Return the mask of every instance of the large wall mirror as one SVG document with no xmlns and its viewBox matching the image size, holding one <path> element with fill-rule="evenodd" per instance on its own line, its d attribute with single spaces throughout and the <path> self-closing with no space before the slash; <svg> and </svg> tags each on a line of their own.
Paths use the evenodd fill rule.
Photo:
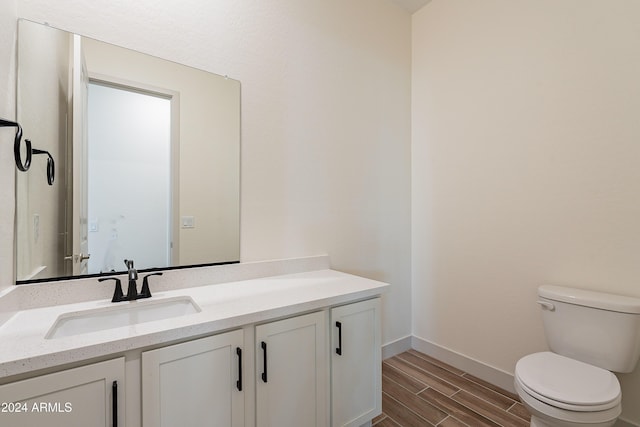
<svg viewBox="0 0 640 427">
<path fill-rule="evenodd" d="M 133 259 L 138 270 L 239 262 L 240 82 L 224 77 L 21 19 L 18 40 L 17 119 L 34 146 L 49 152 L 55 161 L 55 179 L 52 185 L 47 182 L 46 159 L 34 155 L 29 172 L 16 172 L 16 284 L 79 276 L 109 274 L 126 270 L 123 259 Z"/>
</svg>

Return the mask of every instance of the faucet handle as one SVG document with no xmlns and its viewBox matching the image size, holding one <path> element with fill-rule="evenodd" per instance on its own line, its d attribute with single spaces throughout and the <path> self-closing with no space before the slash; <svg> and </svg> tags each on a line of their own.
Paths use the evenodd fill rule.
<svg viewBox="0 0 640 427">
<path fill-rule="evenodd" d="M 108 277 L 104 278 L 98 279 L 99 282 L 101 282 L 109 280 L 114 280 L 116 283 L 113 296 L 111 302 L 116 303 L 116 302 L 120 302 L 124 300 L 124 297 L 121 285 L 121 282 L 119 278 L 113 277 Z"/>
<path fill-rule="evenodd" d="M 146 275 L 143 279 L 143 285 L 140 293 L 138 297 L 139 298 L 149 298 L 152 296 L 150 290 L 148 282 L 148 278 L 151 276 L 160 276 L 164 273 L 160 272 L 155 272 L 157 273 L 153 273 Z"/>
</svg>

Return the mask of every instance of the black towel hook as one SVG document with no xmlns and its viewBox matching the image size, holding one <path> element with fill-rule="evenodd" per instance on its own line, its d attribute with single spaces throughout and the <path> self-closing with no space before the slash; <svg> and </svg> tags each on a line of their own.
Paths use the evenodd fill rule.
<svg viewBox="0 0 640 427">
<path fill-rule="evenodd" d="M 17 122 L 13 122 L 5 119 L 0 118 L 0 127 L 15 127 L 17 128 L 14 140 L 14 157 L 17 169 L 23 172 L 27 172 L 30 168 L 33 154 L 45 154 L 48 156 L 47 163 L 47 181 L 49 185 L 53 185 L 55 174 L 55 163 L 53 157 L 48 151 L 32 148 L 32 144 L 29 139 L 25 139 L 26 153 L 26 158 L 23 163 L 21 152 L 21 142 L 23 133 L 22 128 Z"/>
<path fill-rule="evenodd" d="M 55 176 L 55 164 L 52 155 L 48 151 L 36 149 L 34 148 L 32 151 L 33 154 L 45 154 L 48 156 L 47 161 L 47 181 L 50 186 L 53 185 L 54 180 Z M 26 143 L 29 140 L 25 140 Z"/>
</svg>

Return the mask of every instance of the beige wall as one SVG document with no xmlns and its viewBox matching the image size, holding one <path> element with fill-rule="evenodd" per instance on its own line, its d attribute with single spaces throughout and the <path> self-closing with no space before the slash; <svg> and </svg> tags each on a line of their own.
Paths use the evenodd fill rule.
<svg viewBox="0 0 640 427">
<path fill-rule="evenodd" d="M 0 263 L 0 290 L 12 285 L 14 278 L 14 249 L 13 244 L 15 191 L 13 152 L 13 138 L 15 134 L 15 128 L 0 128 L 0 203 Z M 11 120 L 15 120 L 15 44 L 17 35 L 16 24 L 16 0 L 0 0 L 0 60 L 0 117 Z"/>
<path fill-rule="evenodd" d="M 413 16 L 412 201 L 413 330 L 416 336 L 512 374 L 517 358 L 546 348 L 536 300 L 537 286 L 548 283 L 640 296 L 640 1 L 548 0 L 517 2 L 506 0 L 434 0 Z M 624 417 L 640 423 L 640 371 L 623 377 Z"/>
<path fill-rule="evenodd" d="M 127 2 L 66 0 L 52 2 L 44 0 L 18 1 L 18 16 L 23 17 L 231 77 L 242 82 L 241 260 L 246 261 L 330 253 L 334 268 L 393 283 L 393 288 L 384 300 L 383 341 L 387 342 L 410 335 L 410 103 L 411 47 L 410 15 L 388 0 L 333 0 L 242 2 L 231 0 L 190 2 L 187 8 L 183 3 L 150 1 Z M 0 197 L 13 197 L 12 187 L 0 187 Z M 11 220 L 5 217 L 3 227 Z"/>
</svg>

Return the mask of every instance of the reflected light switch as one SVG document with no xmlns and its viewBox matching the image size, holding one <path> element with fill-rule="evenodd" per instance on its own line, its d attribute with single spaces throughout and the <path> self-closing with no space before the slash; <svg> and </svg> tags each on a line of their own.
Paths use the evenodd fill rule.
<svg viewBox="0 0 640 427">
<path fill-rule="evenodd" d="M 99 230 L 98 220 L 96 219 L 91 219 L 90 221 L 89 219 L 88 230 L 90 232 L 98 232 Z"/>
<path fill-rule="evenodd" d="M 181 219 L 181 227 L 184 228 L 195 228 L 195 221 L 194 216 L 182 216 Z"/>
</svg>

